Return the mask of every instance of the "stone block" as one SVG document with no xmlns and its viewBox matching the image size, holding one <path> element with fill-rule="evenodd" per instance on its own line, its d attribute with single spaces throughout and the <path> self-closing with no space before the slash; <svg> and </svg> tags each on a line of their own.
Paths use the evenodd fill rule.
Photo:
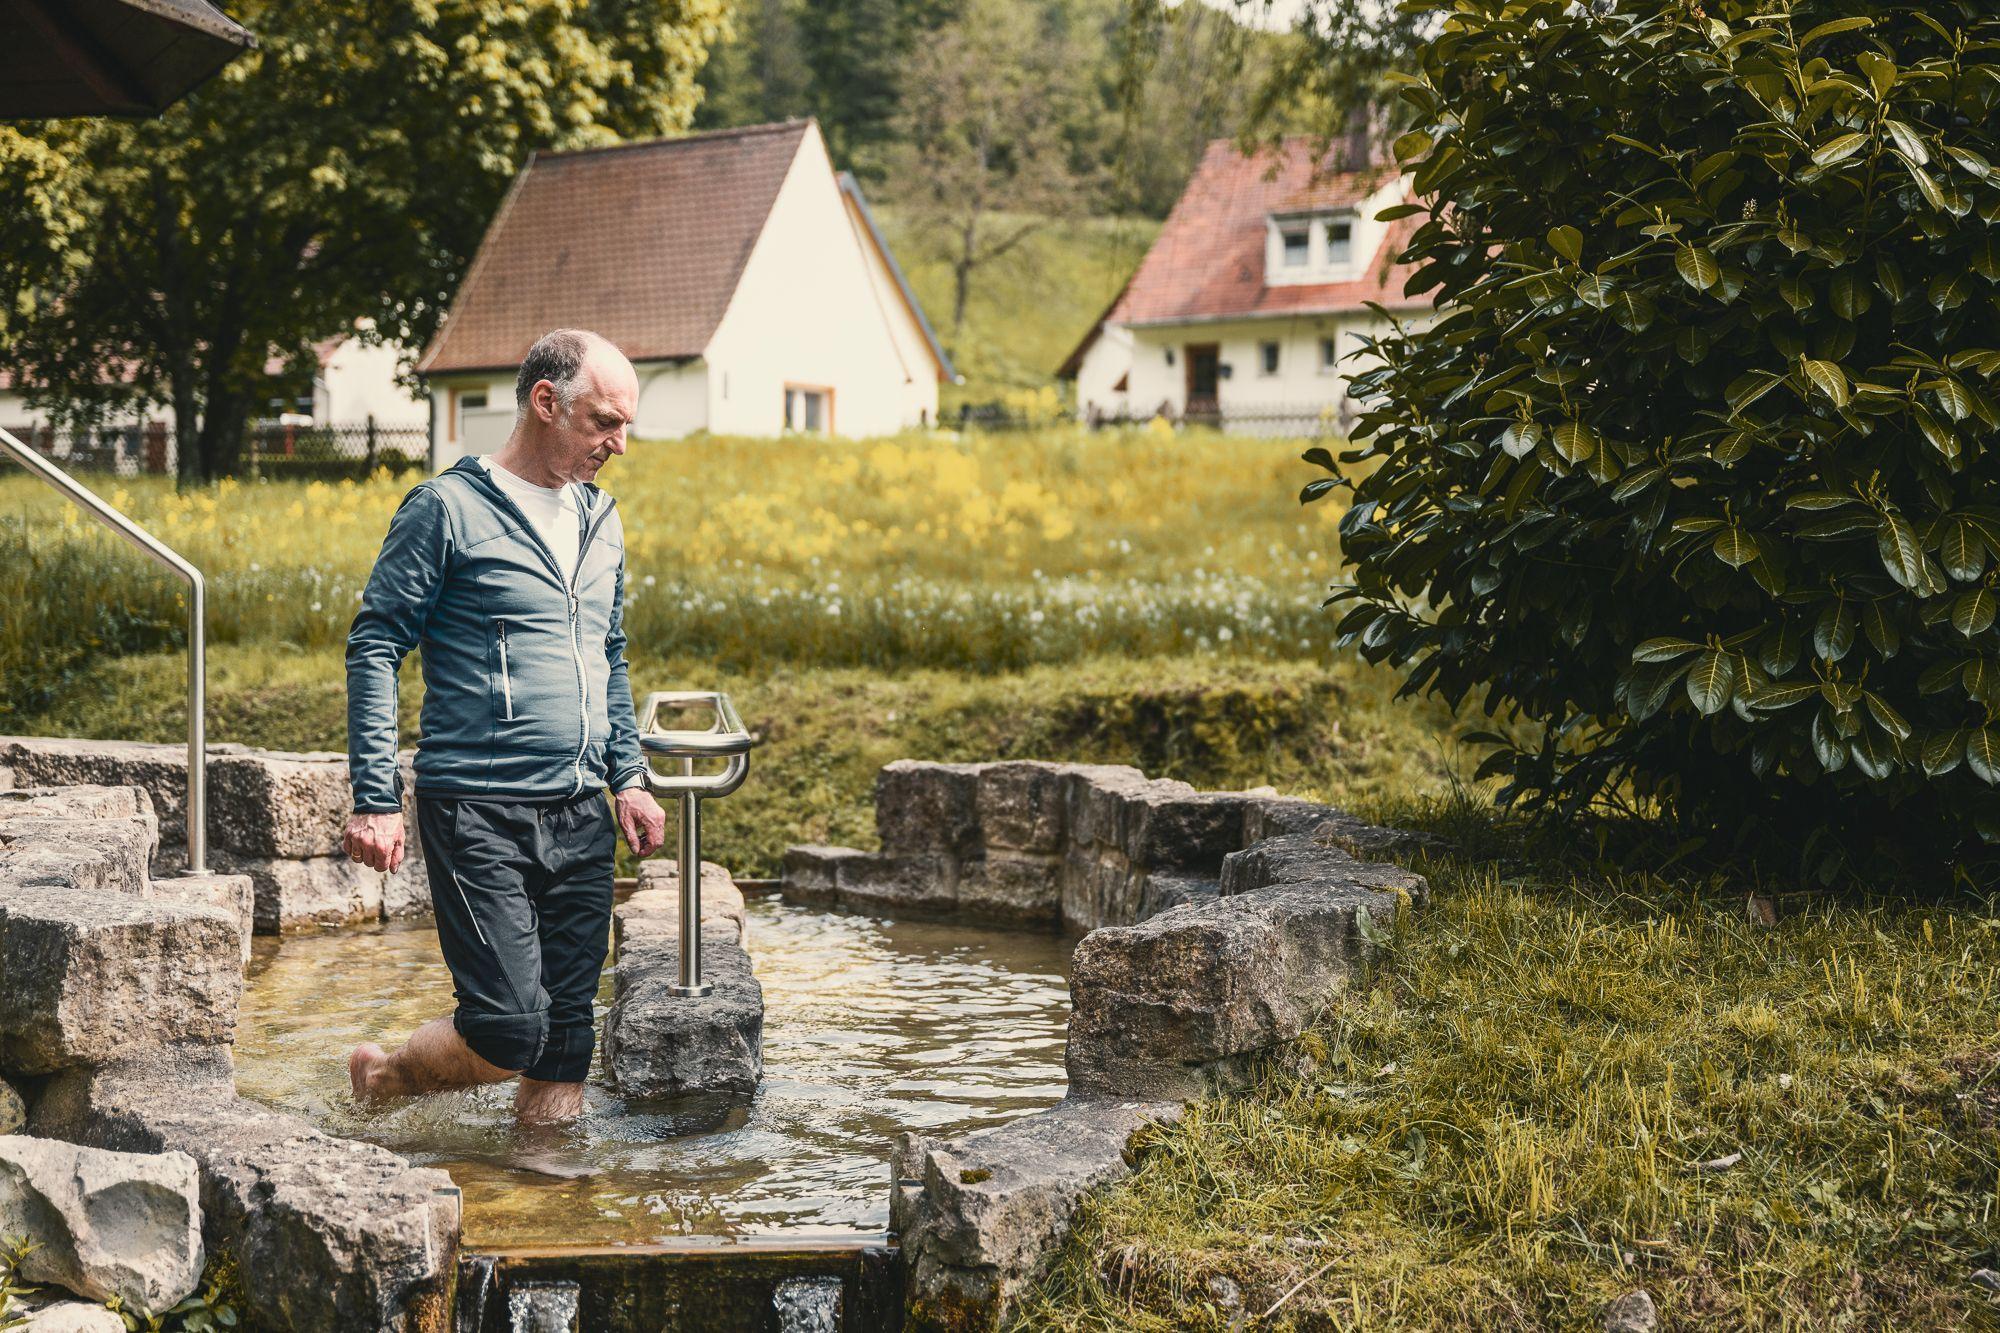
<svg viewBox="0 0 2000 1333">
<path fill-rule="evenodd" d="M 205 1262 L 195 1161 L 179 1151 L 156 1154 L 116 1152 L 21 1134 L 0 1136 L 0 1236 L 26 1238 L 33 1246 L 20 1266 L 20 1278 L 30 1283 L 50 1283 L 101 1302 L 115 1298 L 140 1311 L 162 1314 L 195 1289 Z"/>
<path fill-rule="evenodd" d="M 980 843 L 990 852 L 997 850 L 1044 855 L 1060 854 L 1067 832 L 1068 778 L 1063 765 L 1034 761 L 1009 761 L 983 765 L 977 777 L 977 806 Z"/>
<path fill-rule="evenodd" d="M 5 1079 L 0 1079 L 0 1135 L 12 1134 L 23 1127 L 26 1122 L 26 1104 L 21 1092 Z"/>
<path fill-rule="evenodd" d="M 103 893 L 79 893 L 63 886 L 17 884 L 0 891 L 0 977 L 0 1070 L 31 1075 L 104 1062 L 152 1048 L 227 1044 L 233 1039 L 241 981 L 240 934 L 235 920 L 218 908 L 165 903 Z"/>
<path fill-rule="evenodd" d="M 144 819 L 152 822 L 157 830 L 157 818 L 150 799 L 144 789 L 134 786 L 75 785 L 14 788 L 0 792 L 0 821 L 26 815 L 76 819 Z"/>
<path fill-rule="evenodd" d="M 1153 871 L 1145 874 L 1140 887 L 1137 911 L 1131 925 L 1146 920 L 1179 906 L 1210 901 L 1219 896 L 1220 887 L 1217 880 L 1200 876 L 1168 871 Z"/>
<path fill-rule="evenodd" d="M 187 1153 L 199 1167 L 204 1238 L 210 1249 L 225 1248 L 237 1257 L 248 1295 L 251 1326 L 329 1333 L 363 1329 L 439 1333 L 449 1328 L 451 1281 L 456 1265 L 460 1218 L 459 1193 L 444 1171 L 415 1167 L 386 1149 L 329 1136 L 300 1120 L 234 1095 L 224 1051 L 210 1057 L 74 1071 L 52 1079 L 32 1110 L 35 1132 L 125 1151 Z"/>
<path fill-rule="evenodd" d="M 13 1333 L 128 1333 L 123 1318 L 106 1306 L 82 1300 L 63 1299 L 29 1304 L 21 1312 L 25 1318 L 25 1323 L 9 1326 Z M 9 1316 L 16 1312 L 10 1308 Z"/>
<path fill-rule="evenodd" d="M 1272 885 L 1298 883 L 1313 884 L 1324 883 L 1337 888 L 1365 888 L 1406 894 L 1417 907 L 1427 902 L 1427 881 L 1421 875 L 1392 864 L 1360 861 L 1345 851 L 1322 828 L 1310 834 L 1290 834 L 1267 838 L 1226 858 L 1221 868 L 1220 893 L 1227 898 Z"/>
<path fill-rule="evenodd" d="M 207 747 L 209 847 L 261 858 L 330 856 L 338 852 L 341 831 L 352 804 L 345 755 L 329 752 L 277 752 L 230 744 Z M 161 843 L 185 842 L 186 746 L 177 744 L 14 737 L 0 739 L 0 762 L 12 767 L 23 785 L 137 785 L 147 790 L 159 817 Z"/>
<path fill-rule="evenodd" d="M 1013 923 L 1054 925 L 1061 919 L 1063 888 L 1063 863 L 1053 855 L 1011 854 L 997 851 L 960 866 L 956 898 L 958 911 L 985 919 Z"/>
<path fill-rule="evenodd" d="M 781 865 L 781 891 L 786 898 L 793 901 L 831 905 L 838 900 L 840 870 L 845 865 L 877 855 L 857 849 L 816 844 L 790 846 L 783 854 Z"/>
<path fill-rule="evenodd" d="M 862 857 L 842 859 L 838 864 L 838 904 L 859 910 L 935 914 L 949 912 L 957 905 L 958 861 L 945 855 L 904 855 L 870 854 Z"/>
<path fill-rule="evenodd" d="M 674 996 L 668 990 L 678 979 L 678 928 L 646 932 L 628 925 L 619 950 L 613 981 L 613 1001 L 604 1026 L 604 1059 L 614 1085 L 627 1096 L 648 1097 L 707 1090 L 747 1096 L 755 1092 L 762 1073 L 763 994 L 733 922 L 705 919 L 702 930 L 703 980 L 714 985 L 712 994 L 702 997 Z"/>
<path fill-rule="evenodd" d="M 1442 841 L 1428 834 L 1374 825 L 1339 808 L 1298 798 L 1270 797 L 1245 802 L 1242 844 L 1245 849 L 1264 839 L 1293 834 L 1316 834 L 1323 844 L 1333 846 L 1361 859 L 1442 850 Z"/>
<path fill-rule="evenodd" d="M 1146 791 L 1126 795 L 1121 806 L 1120 844 L 1133 865 L 1146 868 L 1187 869 L 1213 873 L 1224 856 L 1240 848 L 1245 797 L 1238 793 L 1197 791 L 1186 783 L 1163 781 L 1151 783 Z"/>
<path fill-rule="evenodd" d="M 680 886 L 677 862 L 653 860 L 641 864 L 637 888 L 620 903 L 614 913 L 613 928 L 614 945 L 621 945 L 626 933 L 651 935 L 663 933 L 677 941 L 679 932 Z M 724 867 L 704 860 L 701 875 L 701 919 L 704 925 L 714 922 L 725 923 L 735 930 L 737 943 L 748 947 L 748 925 L 744 896 Z"/>
<path fill-rule="evenodd" d="M 1129 924 L 1136 920 L 1140 889 L 1145 872 L 1134 869 L 1115 846 L 1072 847 L 1064 859 L 1062 879 L 1062 925 L 1072 931 L 1088 931 L 1104 925 Z"/>
<path fill-rule="evenodd" d="M 251 879 L 244 875 L 211 873 L 197 876 L 185 875 L 152 879 L 149 897 L 157 901 L 215 908 L 224 912 L 236 925 L 239 935 L 240 958 L 245 962 L 249 961 L 254 923 L 254 891 Z"/>
<path fill-rule="evenodd" d="M 877 831 L 883 851 L 894 854 L 939 854 L 963 858 L 977 855 L 980 844 L 978 781 L 985 765 L 936 763 L 898 759 L 879 770 L 875 785 Z"/>
<path fill-rule="evenodd" d="M 1397 894 L 1367 885 L 1351 861 L 1345 871 L 1323 873 L 1311 882 L 1270 885 L 1243 894 L 1175 907 L 1138 925 L 1094 930 L 1080 942 L 1072 959 L 1067 1065 L 1073 1094 L 1148 1099 L 1183 1098 L 1243 1084 L 1257 1056 L 1298 1037 L 1319 1010 L 1361 970 L 1371 947 L 1355 920 L 1364 911 L 1387 932 L 1402 900 Z"/>
<path fill-rule="evenodd" d="M 1096 846 L 1115 848 L 1119 846 L 1119 821 L 1125 798 L 1144 790 L 1152 781 L 1131 765 L 1065 765 L 1065 789 L 1067 844 L 1072 849 Z"/>
<path fill-rule="evenodd" d="M 908 1282 L 906 1304 L 911 1328 L 922 1330 L 997 1330 L 1011 1314 L 1015 1300 L 1062 1237 L 1083 1195 L 1129 1174 L 1130 1142 L 1139 1127 L 1178 1118 L 1179 1104 L 1109 1101 L 1085 1102 L 1072 1098 L 1044 1111 L 948 1141 L 904 1133 L 892 1151 L 891 1228 L 897 1232 Z"/>
<path fill-rule="evenodd" d="M 0 822 L 0 883 L 55 885 L 77 892 L 104 892 L 142 898 L 147 895 L 150 861 L 156 835 L 153 820 L 139 816 L 93 818 L 23 812 Z"/>
</svg>

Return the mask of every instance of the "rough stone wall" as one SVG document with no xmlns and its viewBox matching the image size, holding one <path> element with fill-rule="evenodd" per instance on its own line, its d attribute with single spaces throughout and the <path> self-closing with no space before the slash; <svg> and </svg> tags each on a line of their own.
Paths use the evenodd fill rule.
<svg viewBox="0 0 2000 1333">
<path fill-rule="evenodd" d="M 424 913 L 431 904 L 413 817 L 408 819 L 407 860 L 397 872 L 385 875 L 346 858 L 339 841 L 351 804 L 346 755 L 332 752 L 291 753 L 221 743 L 208 749 L 208 821 L 210 870 L 249 877 L 253 888 L 256 933 L 272 933 L 312 925 L 340 924 Z M 60 738 L 0 737 L 0 763 L 20 786 L 128 785 L 145 790 L 157 815 L 157 836 L 151 869 L 161 877 L 174 876 L 185 866 L 185 802 L 187 767 L 185 746 Z M 414 793 L 409 752 L 403 755 L 405 793 Z"/>
<path fill-rule="evenodd" d="M 1420 874 L 1366 858 L 1423 848 L 1421 836 L 1371 825 L 1335 808 L 1271 792 L 1207 792 L 1124 767 L 1014 761 L 972 765 L 898 761 L 880 771 L 876 788 L 879 852 L 820 846 L 790 848 L 783 869 L 786 895 L 869 910 L 943 913 L 1084 930 L 1072 960 L 1067 1096 L 1058 1106 L 1000 1127 L 946 1140 L 905 1134 L 895 1149 L 892 1213 L 909 1284 L 909 1319 L 915 1329 L 998 1329 L 1085 1193 L 1126 1174 L 1134 1137 L 1145 1125 L 1174 1118 L 1186 1098 L 1243 1087 L 1261 1062 L 1299 1036 L 1336 993 L 1366 973 L 1373 952 L 1428 896 Z"/>
<path fill-rule="evenodd" d="M 248 876 L 156 877 L 150 873 L 161 825 L 147 790 L 140 786 L 12 787 L 0 781 L 0 1085 L 20 1090 L 29 1132 L 94 1147 L 146 1153 L 183 1152 L 199 1168 L 204 1243 L 237 1256 L 258 1325 L 312 1331 L 445 1329 L 459 1227 L 458 1193 L 442 1171 L 415 1168 L 386 1150 L 329 1137 L 302 1121 L 237 1097 L 230 1071 L 253 889 Z"/>
<path fill-rule="evenodd" d="M 899 760 L 879 770 L 875 791 L 879 853 L 814 844 L 789 848 L 783 862 L 786 896 L 865 909 L 939 914 L 1082 931 L 1140 922 L 1173 906 L 1216 898 L 1225 857 L 1267 836 L 1311 829 L 1337 847 L 1356 854 L 1383 854 L 1417 845 L 1415 835 L 1375 827 L 1331 806 L 1277 795 L 1273 789 L 1205 792 L 1179 780 L 1151 778 L 1129 766 L 1013 761 L 962 764 Z"/>
</svg>

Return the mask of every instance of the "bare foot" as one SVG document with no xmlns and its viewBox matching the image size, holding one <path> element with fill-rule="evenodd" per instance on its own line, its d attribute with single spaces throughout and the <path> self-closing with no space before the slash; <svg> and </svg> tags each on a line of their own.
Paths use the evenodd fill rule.
<svg viewBox="0 0 2000 1333">
<path fill-rule="evenodd" d="M 348 1064 L 353 1095 L 357 1102 L 369 1103 L 381 1100 L 384 1094 L 379 1087 L 389 1059 L 382 1047 L 372 1042 L 364 1042 L 351 1053 Z"/>
</svg>

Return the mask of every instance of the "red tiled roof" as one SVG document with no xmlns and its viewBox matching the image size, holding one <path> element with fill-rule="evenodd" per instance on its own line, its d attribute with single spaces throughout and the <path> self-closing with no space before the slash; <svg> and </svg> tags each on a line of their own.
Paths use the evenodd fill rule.
<svg viewBox="0 0 2000 1333">
<path fill-rule="evenodd" d="M 1391 180 L 1392 166 L 1355 171 L 1333 170 L 1334 155 L 1315 157 L 1313 140 L 1304 136 L 1287 139 L 1276 153 L 1266 150 L 1247 157 L 1229 140 L 1213 141 L 1121 298 L 1105 316 L 1109 323 L 1141 324 L 1356 310 L 1371 300 L 1392 308 L 1428 304 L 1428 299 L 1402 295 L 1411 267 L 1391 263 L 1419 220 L 1411 217 L 1390 225 L 1382 246 L 1356 280 L 1335 283 L 1266 286 L 1264 273 L 1268 214 L 1356 206 Z"/>
<path fill-rule="evenodd" d="M 443 325 L 417 367 L 424 373 L 515 367 L 539 334 L 558 327 L 582 327 L 601 333 L 637 362 L 701 356 L 723 315 L 811 121 L 790 121 L 605 148 L 531 157 L 500 207 Z"/>
</svg>

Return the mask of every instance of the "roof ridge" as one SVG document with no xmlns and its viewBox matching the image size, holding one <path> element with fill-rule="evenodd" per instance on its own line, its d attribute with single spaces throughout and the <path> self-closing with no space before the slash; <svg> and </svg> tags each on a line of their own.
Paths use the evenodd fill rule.
<svg viewBox="0 0 2000 1333">
<path fill-rule="evenodd" d="M 815 123 L 816 117 L 809 116 L 749 126 L 729 127 L 677 135 L 665 135 L 644 139 L 577 149 L 538 151 L 532 155 L 536 162 L 556 161 L 637 150 L 654 150 L 696 142 L 709 142 L 735 137 L 747 137 L 798 130 Z"/>
</svg>

